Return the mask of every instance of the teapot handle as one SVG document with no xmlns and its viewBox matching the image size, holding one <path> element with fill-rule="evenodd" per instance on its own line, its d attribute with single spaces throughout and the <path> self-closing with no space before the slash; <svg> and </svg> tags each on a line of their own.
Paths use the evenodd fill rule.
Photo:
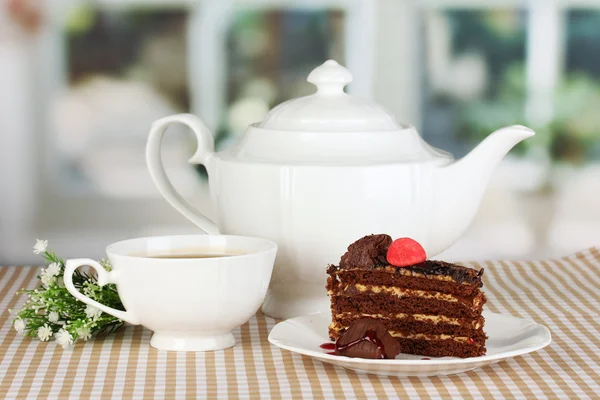
<svg viewBox="0 0 600 400">
<path fill-rule="evenodd" d="M 174 123 L 181 123 L 189 127 L 197 137 L 198 144 L 196 152 L 188 161 L 190 163 L 206 165 L 214 156 L 214 139 L 205 124 L 197 117 L 191 114 L 176 114 L 158 120 L 153 123 L 150 130 L 146 148 L 146 163 L 152 179 L 161 194 L 174 208 L 208 234 L 219 235 L 219 230 L 216 224 L 190 205 L 175 189 L 169 180 L 164 169 L 161 156 L 161 144 L 162 138 L 168 127 Z"/>
</svg>

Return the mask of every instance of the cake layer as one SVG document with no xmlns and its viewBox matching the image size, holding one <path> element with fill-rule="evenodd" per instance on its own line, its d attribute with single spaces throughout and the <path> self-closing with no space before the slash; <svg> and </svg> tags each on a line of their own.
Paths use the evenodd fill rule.
<svg viewBox="0 0 600 400">
<path fill-rule="evenodd" d="M 450 340 L 431 340 L 411 339 L 397 338 L 401 346 L 402 353 L 420 355 L 432 357 L 446 357 L 444 356 L 465 358 L 485 355 L 486 349 L 484 345 L 474 345 L 467 343 Z"/>
<path fill-rule="evenodd" d="M 472 323 L 461 325 L 455 325 L 444 323 L 437 323 L 415 320 L 410 314 L 406 318 L 392 319 L 386 319 L 376 318 L 386 325 L 387 330 L 400 332 L 405 334 L 412 333 L 439 334 L 446 334 L 454 336 L 477 337 L 485 337 L 482 329 L 483 323 L 477 324 L 478 328 L 474 328 Z M 335 337 L 344 331 L 354 321 L 363 317 L 361 314 L 354 317 L 348 318 L 335 319 L 330 326 L 330 336 Z"/>
<path fill-rule="evenodd" d="M 405 319 L 436 324 L 459 325 L 466 326 L 476 330 L 483 327 L 485 320 L 483 316 L 478 316 L 474 318 L 461 318 L 449 317 L 442 315 L 414 314 L 400 313 L 389 313 L 367 314 L 359 314 L 351 312 L 345 312 L 347 313 L 333 314 L 333 320 L 336 321 L 347 319 L 349 320 L 366 317 L 384 320 L 394 320 Z"/>
<path fill-rule="evenodd" d="M 353 296 L 331 296 L 331 303 L 332 315 L 350 312 L 368 314 L 394 313 L 441 315 L 459 318 L 474 318 L 480 315 L 485 299 L 483 292 L 481 302 L 476 308 L 459 302 L 451 302 L 435 299 L 412 297 L 401 297 L 385 294 L 361 293 Z"/>
<path fill-rule="evenodd" d="M 437 300 L 452 303 L 458 303 L 465 306 L 480 309 L 485 301 L 485 297 L 481 291 L 478 291 L 469 297 L 462 297 L 450 294 L 418 289 L 410 289 L 395 287 L 355 284 L 353 285 L 340 285 L 327 293 L 331 296 L 354 296 L 366 294 L 371 295 L 387 295 L 391 297 L 405 298 L 409 297 L 413 298 Z"/>
<path fill-rule="evenodd" d="M 428 340 L 443 340 L 450 339 L 461 342 L 467 342 L 470 344 L 484 344 L 487 337 L 482 330 L 476 331 L 472 331 L 468 333 L 461 333 L 453 334 L 449 332 L 435 332 L 431 331 L 423 332 L 419 332 L 415 329 L 411 329 L 410 327 L 399 328 L 388 327 L 389 332 L 395 337 Z M 330 339 L 335 340 L 348 329 L 348 325 L 344 326 L 332 324 L 329 328 L 329 333 Z"/>
<path fill-rule="evenodd" d="M 459 284 L 446 277 L 437 275 L 428 277 L 402 268 L 381 267 L 371 271 L 367 271 L 358 269 L 354 270 L 342 270 L 333 273 L 332 277 L 328 280 L 327 287 L 328 291 L 340 285 L 351 285 L 356 284 L 386 286 L 433 291 L 455 295 L 463 297 L 471 297 L 479 290 L 478 286 L 464 283 Z"/>
</svg>

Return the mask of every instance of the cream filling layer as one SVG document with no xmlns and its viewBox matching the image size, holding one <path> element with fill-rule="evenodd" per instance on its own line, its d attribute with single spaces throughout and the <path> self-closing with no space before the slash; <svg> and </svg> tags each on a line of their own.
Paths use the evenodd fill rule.
<svg viewBox="0 0 600 400">
<path fill-rule="evenodd" d="M 422 333 L 410 334 L 405 334 L 395 331 L 389 331 L 390 335 L 396 338 L 431 341 L 436 340 L 452 340 L 456 342 L 463 343 L 468 343 L 470 338 L 462 336 L 455 336 L 444 334 L 426 334 Z M 334 331 L 338 332 L 342 329 L 331 329 Z"/>
<path fill-rule="evenodd" d="M 379 286 L 358 284 L 344 286 L 342 290 L 344 291 L 352 287 L 361 293 L 368 292 L 376 294 L 383 293 L 391 294 L 400 297 L 418 297 L 428 299 L 432 299 L 456 303 L 459 302 L 458 297 L 450 294 L 443 293 L 432 291 L 394 287 Z M 481 305 L 483 293 L 480 293 L 474 298 L 472 306 L 476 308 Z M 329 290 L 328 295 L 332 296 L 336 294 L 333 291 Z"/>
<path fill-rule="evenodd" d="M 413 314 L 398 313 L 390 316 L 384 316 L 381 314 L 371 314 L 361 313 L 359 317 L 369 317 L 379 319 L 384 319 L 388 320 L 395 319 L 405 319 L 411 317 L 415 320 L 421 322 L 430 322 L 436 325 L 442 323 L 452 325 L 461 326 L 460 319 L 439 315 Z M 341 319 L 345 317 L 352 317 L 358 314 L 348 313 L 341 313 L 334 316 L 337 319 Z M 479 329 L 482 325 L 479 321 L 474 321 L 468 325 L 474 329 Z M 333 326 L 334 322 L 330 325 Z"/>
<path fill-rule="evenodd" d="M 443 334 L 425 334 L 421 333 L 413 334 L 403 334 L 399 332 L 393 331 L 388 332 L 394 337 L 397 338 L 409 339 L 430 341 L 435 340 L 452 340 L 456 342 L 463 343 L 468 343 L 470 337 L 456 337 L 451 335 Z"/>
<path fill-rule="evenodd" d="M 453 295 L 438 292 L 413 289 L 401 288 L 397 287 L 375 286 L 359 284 L 352 285 L 347 285 L 343 287 L 343 291 L 353 287 L 360 293 L 368 292 L 376 294 L 383 293 L 391 294 L 400 297 L 416 297 L 440 300 L 450 302 L 458 302 L 458 298 Z M 333 295 L 333 291 L 329 291 L 328 294 Z"/>
</svg>

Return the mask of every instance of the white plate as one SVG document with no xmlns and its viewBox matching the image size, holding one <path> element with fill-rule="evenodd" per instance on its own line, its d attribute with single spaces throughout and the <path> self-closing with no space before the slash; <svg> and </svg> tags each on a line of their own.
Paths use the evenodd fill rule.
<svg viewBox="0 0 600 400">
<path fill-rule="evenodd" d="M 331 350 L 323 350 L 319 346 L 330 341 L 328 335 L 328 326 L 331 320 L 329 313 L 322 313 L 289 319 L 279 323 L 271 330 L 268 339 L 270 343 L 281 348 L 318 359 L 322 361 L 360 372 L 392 376 L 429 376 L 454 374 L 472 370 L 482 366 L 493 364 L 505 359 L 539 350 L 551 343 L 551 333 L 545 326 L 524 319 L 483 311 L 486 320 L 484 329 L 489 338 L 486 343 L 487 352 L 485 356 L 462 359 L 451 357 L 432 358 L 424 361 L 422 356 L 401 354 L 394 360 L 381 360 L 353 358 L 325 354 Z"/>
</svg>

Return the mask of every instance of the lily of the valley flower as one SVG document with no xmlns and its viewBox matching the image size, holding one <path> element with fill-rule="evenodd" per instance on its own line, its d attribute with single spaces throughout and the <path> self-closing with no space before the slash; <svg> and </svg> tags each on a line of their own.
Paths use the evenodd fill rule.
<svg viewBox="0 0 600 400">
<path fill-rule="evenodd" d="M 46 240 L 44 240 L 36 239 L 36 243 L 33 248 L 33 252 L 36 254 L 38 254 L 42 253 L 46 251 L 48 245 L 48 241 Z"/>
<path fill-rule="evenodd" d="M 38 338 L 42 341 L 47 341 L 52 337 L 53 333 L 51 328 L 48 324 L 44 324 L 44 325 L 38 328 L 37 332 Z"/>
<path fill-rule="evenodd" d="M 85 311 L 87 317 L 94 320 L 100 317 L 102 313 L 102 311 L 95 307 L 91 305 L 87 305 Z"/>
<path fill-rule="evenodd" d="M 14 322 L 13 327 L 14 325 L 14 329 L 19 333 L 21 333 L 23 332 L 25 328 L 25 324 L 23 320 L 21 318 L 17 318 Z"/>
<path fill-rule="evenodd" d="M 65 349 L 73 344 L 73 339 L 71 335 L 68 331 L 63 328 L 61 328 L 58 332 L 54 334 L 55 339 L 57 343 L 63 347 L 63 349 Z"/>
</svg>

